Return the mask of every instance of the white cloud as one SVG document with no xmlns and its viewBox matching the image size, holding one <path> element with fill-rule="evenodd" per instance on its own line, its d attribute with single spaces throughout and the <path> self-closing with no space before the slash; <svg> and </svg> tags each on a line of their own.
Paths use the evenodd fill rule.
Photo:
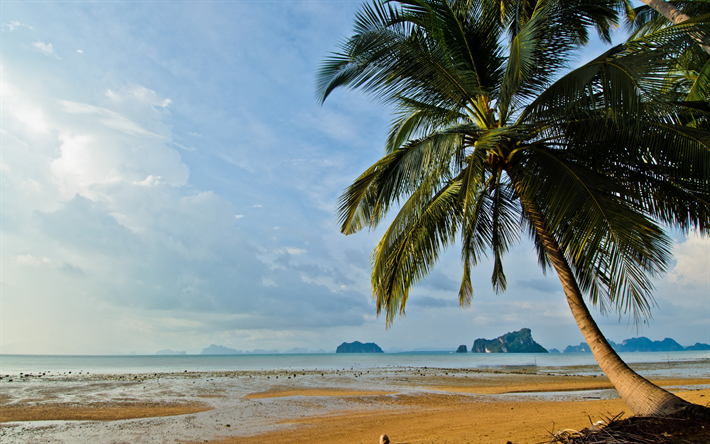
<svg viewBox="0 0 710 444">
<path fill-rule="evenodd" d="M 11 134 L 4 129 L 0 129 L 0 134 L 2 134 L 4 136 L 8 137 L 17 142 L 25 146 L 28 146 L 27 142 L 21 140 L 15 136 L 16 135 Z"/>
<path fill-rule="evenodd" d="M 63 107 L 64 111 L 71 114 L 95 114 L 105 117 L 99 121 L 106 126 L 123 132 L 132 135 L 149 135 L 158 138 L 164 138 L 164 137 L 147 130 L 141 126 L 122 115 L 113 111 L 91 105 L 63 100 L 58 101 Z"/>
<path fill-rule="evenodd" d="M 676 245 L 674 252 L 674 256 L 676 263 L 672 270 L 668 273 L 668 278 L 670 282 L 682 285 L 694 284 L 695 285 L 710 285 L 710 237 L 701 235 L 696 232 L 692 232 L 684 241 Z"/>
<path fill-rule="evenodd" d="M 235 215 L 236 220 L 237 219 L 240 219 L 244 217 L 244 215 L 240 214 L 239 214 Z"/>
<path fill-rule="evenodd" d="M 162 178 L 163 177 L 159 176 L 148 175 L 148 176 L 145 180 L 141 181 L 134 181 L 133 184 L 141 186 L 154 186 L 159 184 L 162 183 Z"/>
<path fill-rule="evenodd" d="M 258 204 L 253 205 L 254 208 L 262 208 L 262 205 Z"/>
<path fill-rule="evenodd" d="M 107 214 L 112 217 L 117 223 L 135 233 L 141 233 L 145 232 L 144 227 L 137 223 L 128 216 L 124 214 L 117 212 L 111 212 Z"/>
<path fill-rule="evenodd" d="M 187 147 L 174 141 L 171 141 L 171 144 L 176 146 L 181 149 L 190 152 L 195 152 L 196 150 L 196 148 L 192 147 Z"/>
<path fill-rule="evenodd" d="M 106 96 L 115 101 L 122 101 L 126 100 L 131 101 L 135 101 L 150 105 L 164 108 L 171 104 L 172 100 L 168 98 L 161 98 L 155 91 L 140 85 L 130 84 L 129 85 L 121 86 L 116 92 L 108 88 L 105 94 Z"/>
<path fill-rule="evenodd" d="M 34 43 L 33 44 L 33 45 L 46 55 L 55 57 L 60 60 L 60 57 L 55 54 L 54 51 L 53 45 L 51 43 L 47 44 L 39 41 Z"/>
<path fill-rule="evenodd" d="M 296 248 L 288 247 L 284 249 L 291 255 L 299 255 L 307 252 L 307 250 Z"/>
<path fill-rule="evenodd" d="M 79 49 L 77 49 L 76 52 L 81 54 L 82 52 L 83 54 L 83 50 Z"/>
<path fill-rule="evenodd" d="M 50 258 L 45 257 L 39 258 L 29 254 L 19 255 L 14 258 L 19 263 L 29 265 L 33 265 L 46 264 L 51 262 Z"/>
<path fill-rule="evenodd" d="M 10 23 L 4 24 L 2 25 L 2 29 L 4 30 L 6 29 L 12 32 L 17 28 L 25 27 L 29 29 L 33 29 L 33 27 L 25 24 L 20 23 L 19 21 L 13 20 L 14 21 L 10 21 Z"/>
<path fill-rule="evenodd" d="M 30 100 L 16 87 L 5 80 L 0 86 L 0 90 L 2 93 L 2 107 L 7 110 L 6 116 L 22 122 L 31 133 L 46 133 L 49 129 L 44 110 L 41 105 L 34 103 Z M 8 134 L 10 133 L 3 129 L 3 134 Z M 8 123 L 4 122 L 7 128 Z M 17 140 L 17 136 L 12 136 Z"/>
</svg>

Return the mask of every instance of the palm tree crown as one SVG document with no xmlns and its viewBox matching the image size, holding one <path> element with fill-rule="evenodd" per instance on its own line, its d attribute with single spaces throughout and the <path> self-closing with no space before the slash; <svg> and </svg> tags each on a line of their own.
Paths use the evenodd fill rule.
<svg viewBox="0 0 710 444">
<path fill-rule="evenodd" d="M 393 107 L 395 114 L 385 146 L 385 155 L 367 170 L 342 194 L 338 210 L 343 234 L 377 226 L 391 208 L 399 210 L 372 254 L 372 286 L 379 313 L 384 310 L 389 326 L 396 315 L 403 315 L 410 288 L 427 274 L 445 248 L 459 241 L 464 273 L 458 297 L 462 306 L 470 304 L 473 292 L 470 271 L 484 254 L 493 254 L 492 284 L 496 291 L 506 290 L 503 256 L 525 232 L 533 240 L 542 270 L 554 266 L 568 295 L 581 292 L 602 309 L 629 312 L 636 320 L 648 315 L 652 302 L 652 279 L 664 271 L 670 259 L 670 241 L 660 224 L 707 232 L 710 227 L 710 158 L 707 111 L 697 103 L 692 107 L 678 105 L 687 92 L 668 87 L 668 71 L 674 57 L 696 43 L 686 28 L 707 26 L 696 21 L 657 31 L 652 38 L 612 49 L 593 61 L 563 76 L 574 51 L 587 40 L 587 29 L 594 26 L 603 38 L 626 3 L 553 0 L 512 2 L 457 0 L 402 0 L 395 2 L 373 1 L 357 14 L 354 34 L 325 62 L 319 74 L 317 88 L 321 101 L 338 87 L 360 88 Z"/>
</svg>

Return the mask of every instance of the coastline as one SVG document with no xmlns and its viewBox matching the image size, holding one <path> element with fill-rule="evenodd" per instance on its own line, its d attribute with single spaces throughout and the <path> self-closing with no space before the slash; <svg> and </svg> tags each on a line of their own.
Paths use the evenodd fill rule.
<svg viewBox="0 0 710 444">
<path fill-rule="evenodd" d="M 540 442 L 559 428 L 581 428 L 624 411 L 624 406 L 605 378 L 592 373 L 590 369 L 573 367 L 548 369 L 522 366 L 507 368 L 439 368 L 415 367 L 364 368 L 317 370 L 292 369 L 124 374 L 81 374 L 32 377 L 22 381 L 0 381 L 4 392 L 0 397 L 0 438 L 6 443 L 59 442 L 91 443 L 147 442 L 214 442 L 233 443 L 325 441 L 331 443 L 376 442 L 380 434 L 387 433 L 394 443 L 462 442 L 503 444 L 507 441 L 522 443 Z M 674 391 L 692 402 L 706 404 L 710 401 L 710 371 L 704 375 L 651 377 L 653 381 Z M 663 363 L 649 364 L 648 372 L 653 374 L 653 367 Z"/>
</svg>

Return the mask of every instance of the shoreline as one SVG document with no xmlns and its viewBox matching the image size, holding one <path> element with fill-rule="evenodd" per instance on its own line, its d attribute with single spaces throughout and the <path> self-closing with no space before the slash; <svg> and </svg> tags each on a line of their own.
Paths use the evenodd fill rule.
<svg viewBox="0 0 710 444">
<path fill-rule="evenodd" d="M 333 443 L 376 442 L 380 434 L 387 433 L 394 443 L 459 442 L 503 444 L 507 441 L 522 443 L 541 442 L 555 428 L 582 428 L 590 425 L 588 416 L 597 421 L 624 411 L 624 406 L 604 376 L 571 373 L 577 369 L 563 368 L 541 372 L 539 368 L 491 369 L 439 369 L 424 367 L 394 367 L 346 370 L 280 370 L 121 374 L 90 374 L 32 377 L 22 381 L 0 381 L 3 392 L 0 396 L 0 440 L 8 443 L 63 442 L 221 442 L 225 444 L 266 442 L 285 443 L 315 440 Z M 710 401 L 710 372 L 704 377 L 675 377 L 649 378 L 692 402 L 706 404 Z"/>
</svg>

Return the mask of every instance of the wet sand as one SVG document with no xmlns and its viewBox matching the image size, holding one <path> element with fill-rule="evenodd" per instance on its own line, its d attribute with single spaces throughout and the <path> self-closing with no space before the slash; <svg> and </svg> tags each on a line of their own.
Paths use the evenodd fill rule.
<svg viewBox="0 0 710 444">
<path fill-rule="evenodd" d="M 210 410 L 210 406 L 200 403 L 130 402 L 120 403 L 94 403 L 79 405 L 70 403 L 40 404 L 21 403 L 16 405 L 0 406 L 0 423 L 24 421 L 50 421 L 54 420 L 75 421 L 110 421 L 141 418 L 182 415 Z"/>
<path fill-rule="evenodd" d="M 380 434 L 387 433 L 394 443 L 534 443 L 549 439 L 549 433 L 566 428 L 579 429 L 624 411 L 625 407 L 604 377 L 583 372 L 570 374 L 536 368 L 495 371 L 470 369 L 388 368 L 350 371 L 280 371 L 204 372 L 137 375 L 84 375 L 26 378 L 21 381 L 0 381 L 0 441 L 10 443 L 59 442 L 86 443 L 162 442 L 279 443 L 317 442 L 340 443 L 376 443 Z M 710 379 L 688 379 L 676 377 L 653 380 L 692 402 L 705 405 L 710 401 Z"/>
</svg>

